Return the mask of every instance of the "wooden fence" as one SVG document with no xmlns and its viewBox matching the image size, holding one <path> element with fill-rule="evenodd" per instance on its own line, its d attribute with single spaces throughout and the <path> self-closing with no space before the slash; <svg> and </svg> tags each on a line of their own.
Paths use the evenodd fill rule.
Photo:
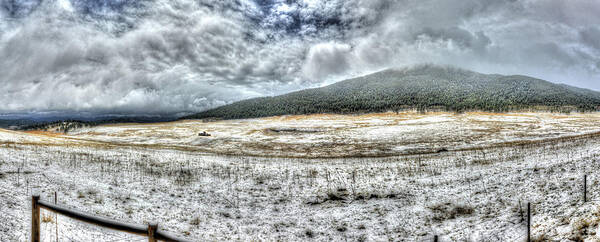
<svg viewBox="0 0 600 242">
<path fill-rule="evenodd" d="M 31 237 L 32 242 L 40 242 L 40 209 L 43 208 L 62 215 L 98 226 L 129 233 L 142 236 L 147 236 L 149 242 L 166 241 L 173 242 L 184 241 L 189 241 L 187 240 L 178 238 L 166 232 L 158 230 L 158 224 L 154 223 L 147 224 L 147 226 L 143 225 L 126 223 L 113 220 L 106 218 L 94 216 L 56 204 L 41 200 L 38 194 L 37 195 L 32 196 L 32 214 Z"/>
<path fill-rule="evenodd" d="M 32 242 L 40 242 L 40 207 L 68 217 L 95 225 L 107 228 L 142 236 L 147 236 L 149 242 L 166 241 L 172 241 L 176 242 L 181 241 L 189 241 L 187 240 L 178 238 L 163 231 L 158 230 L 158 224 L 154 223 L 147 224 L 147 226 L 143 225 L 126 223 L 91 215 L 53 203 L 41 200 L 39 195 L 32 196 L 32 216 L 31 239 Z M 531 241 L 531 204 L 527 202 L 527 231 L 526 238 L 528 242 Z M 583 194 L 582 199 L 585 204 L 588 201 L 587 196 L 587 175 L 583 175 L 583 179 L 582 194 Z M 439 236 L 434 234 L 433 241 L 435 242 L 439 242 Z"/>
</svg>

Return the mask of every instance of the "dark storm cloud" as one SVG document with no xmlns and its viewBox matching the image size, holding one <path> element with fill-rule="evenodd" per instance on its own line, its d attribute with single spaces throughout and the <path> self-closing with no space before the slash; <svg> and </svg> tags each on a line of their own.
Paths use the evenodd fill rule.
<svg viewBox="0 0 600 242">
<path fill-rule="evenodd" d="M 600 50 L 600 29 L 596 26 L 590 26 L 581 30 L 580 29 L 580 33 L 583 43 L 588 46 L 595 49 L 596 50 Z"/>
<path fill-rule="evenodd" d="M 561 1 L 557 0 L 475 0 L 453 1 L 431 0 L 298 0 L 294 1 L 272 0 L 50 0 L 0 0 L 0 85 L 0 112 L 81 111 L 96 113 L 147 113 L 171 115 L 184 112 L 195 112 L 245 98 L 277 94 L 320 85 L 386 68 L 424 63 L 445 64 L 491 73 L 531 75 L 552 81 L 599 89 L 600 57 L 600 3 L 592 0 Z"/>
<path fill-rule="evenodd" d="M 7 16 L 14 17 L 22 17 L 26 16 L 37 8 L 42 0 L 21 0 L 23 1 L 15 0 L 6 0 L 1 2 L 0 3 L 0 12 L 4 12 Z"/>
</svg>

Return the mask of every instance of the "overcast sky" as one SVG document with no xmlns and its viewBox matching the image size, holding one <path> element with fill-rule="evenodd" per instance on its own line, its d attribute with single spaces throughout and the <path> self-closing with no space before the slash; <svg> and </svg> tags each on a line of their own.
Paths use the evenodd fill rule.
<svg viewBox="0 0 600 242">
<path fill-rule="evenodd" d="M 39 112 L 70 112 L 152 114 L 170 115 L 199 111 L 245 98 L 279 94 L 301 89 L 320 86 L 387 68 L 408 66 L 421 63 L 447 64 L 484 73 L 523 74 L 559 83 L 600 90 L 600 0 L 455 0 L 295 0 L 147 0 L 0 0 L 0 113 Z"/>
</svg>

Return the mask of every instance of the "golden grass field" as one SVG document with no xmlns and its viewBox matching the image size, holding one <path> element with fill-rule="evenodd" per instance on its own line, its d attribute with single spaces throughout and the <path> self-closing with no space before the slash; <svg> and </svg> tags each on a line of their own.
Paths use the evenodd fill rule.
<svg viewBox="0 0 600 242">
<path fill-rule="evenodd" d="M 200 120 L 186 120 L 174 122 L 143 124 L 111 124 L 72 131 L 66 134 L 42 131 L 34 131 L 22 133 L 9 131 L 12 138 L 6 138 L 0 142 L 38 143 L 48 145 L 136 146 L 187 150 L 217 154 L 277 157 L 375 157 L 471 149 L 494 146 L 500 146 L 593 135 L 600 131 L 600 113 L 580 113 L 568 114 L 546 113 L 498 113 L 476 112 L 464 113 L 432 112 L 428 113 L 410 112 L 393 113 L 393 112 L 356 115 L 342 115 L 326 114 L 283 116 L 254 119 L 230 120 L 207 122 Z M 200 137 L 199 133 L 204 131 L 211 133 L 210 137 Z"/>
</svg>

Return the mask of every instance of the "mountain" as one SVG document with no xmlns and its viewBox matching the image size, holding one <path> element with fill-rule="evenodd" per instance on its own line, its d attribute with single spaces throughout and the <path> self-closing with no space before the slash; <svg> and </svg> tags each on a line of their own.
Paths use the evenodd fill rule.
<svg viewBox="0 0 600 242">
<path fill-rule="evenodd" d="M 500 112 L 528 109 L 541 109 L 553 111 L 597 111 L 600 106 L 600 92 L 554 83 L 526 76 L 516 75 L 507 76 L 495 74 L 483 74 L 458 68 L 423 65 L 415 67 L 400 69 L 390 69 L 365 76 L 339 82 L 320 88 L 308 89 L 274 97 L 256 98 L 237 102 L 188 116 L 183 118 L 211 118 L 234 119 L 296 114 L 331 113 L 357 113 L 395 111 L 404 109 L 462 111 L 474 110 Z"/>
<path fill-rule="evenodd" d="M 36 124 L 37 122 L 33 120 L 25 119 L 0 119 L 0 129 L 16 129 L 20 127 L 32 125 Z"/>
<path fill-rule="evenodd" d="M 68 117 L 35 118 L 4 119 L 0 119 L 0 128 L 16 130 L 38 130 L 60 132 L 66 133 L 69 131 L 81 128 L 106 124 L 121 123 L 150 123 L 175 121 L 175 119 L 171 117 L 138 116 L 118 117 L 106 117 L 84 118 L 75 118 L 66 116 Z"/>
</svg>

